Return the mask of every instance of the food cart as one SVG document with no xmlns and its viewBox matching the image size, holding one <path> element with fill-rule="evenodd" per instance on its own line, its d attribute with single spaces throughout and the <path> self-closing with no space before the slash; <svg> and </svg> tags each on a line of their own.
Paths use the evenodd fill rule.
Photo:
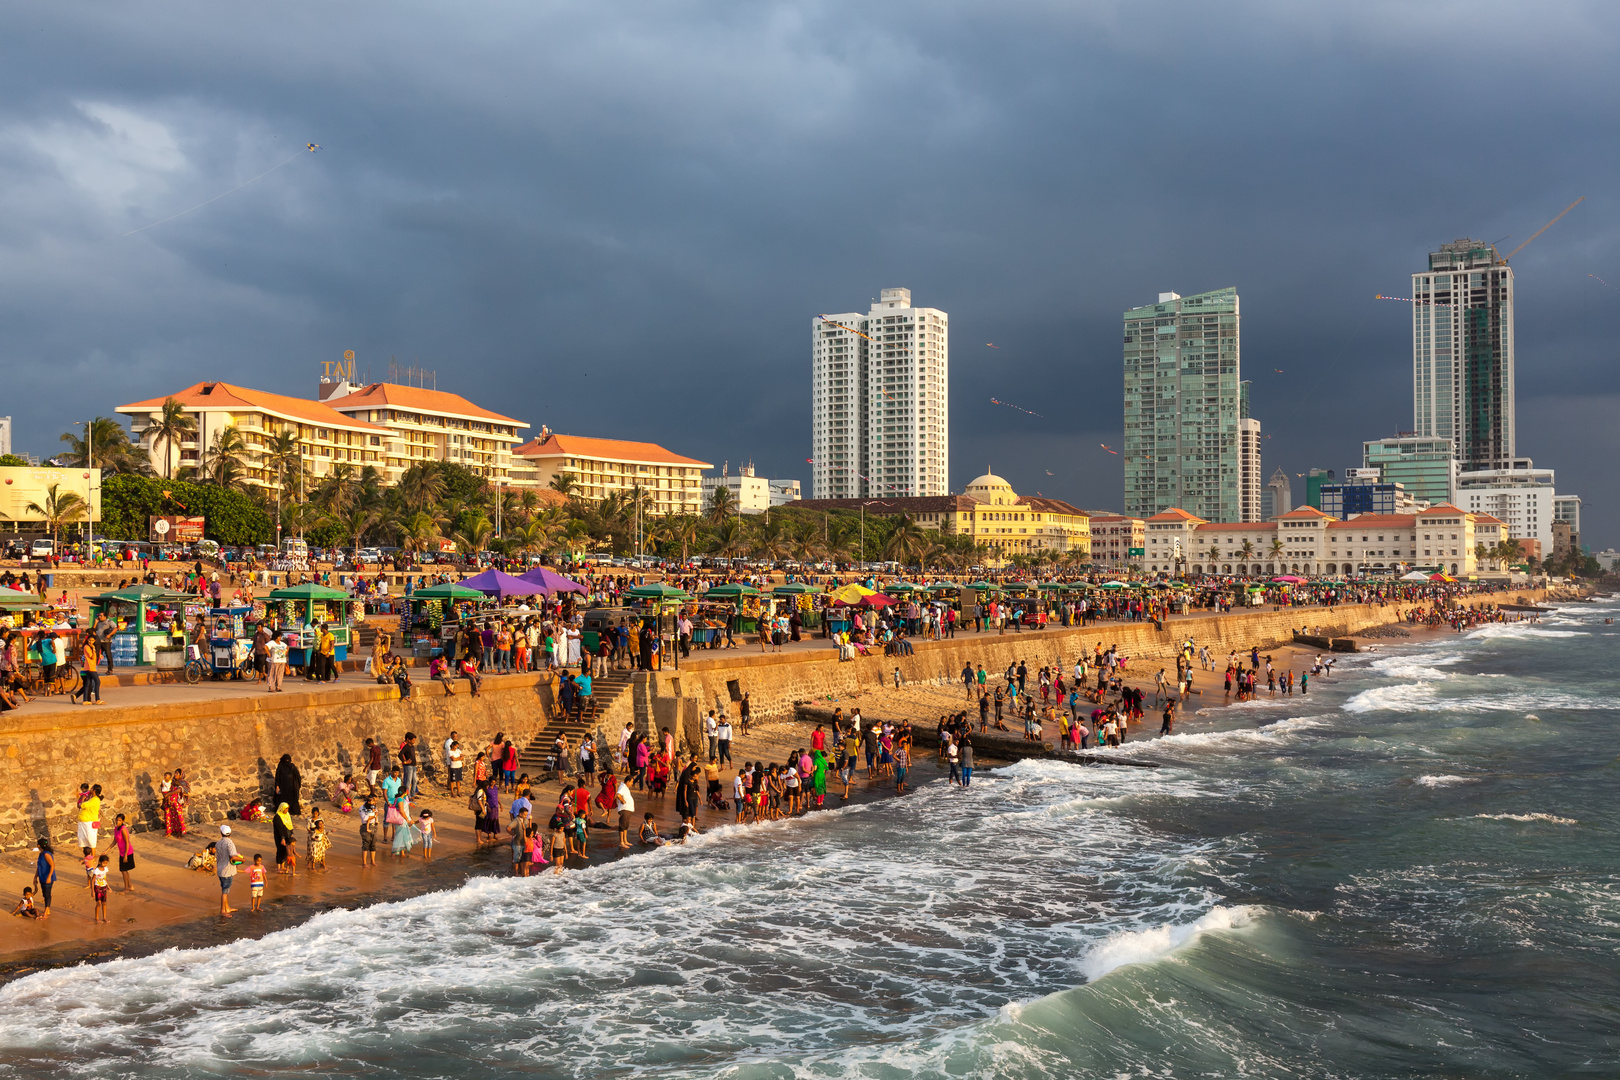
<svg viewBox="0 0 1620 1080">
<path fill-rule="evenodd" d="M 431 659 L 435 652 L 444 653 L 448 642 L 455 638 L 465 618 L 470 617 L 477 607 L 490 599 L 482 591 L 454 582 L 447 582 L 414 590 L 408 597 L 409 602 L 402 617 L 402 633 L 412 636 L 414 656 L 421 659 Z M 416 637 L 419 628 L 428 632 Z"/>
<path fill-rule="evenodd" d="M 320 625 L 326 624 L 334 636 L 335 647 L 334 658 L 338 663 L 346 660 L 351 640 L 349 621 L 351 596 L 347 592 L 313 583 L 307 583 L 272 591 L 268 598 L 273 605 L 269 610 L 279 614 L 278 635 L 289 648 L 288 669 L 306 669 L 317 647 Z"/>
<path fill-rule="evenodd" d="M 678 609 L 692 598 L 685 591 L 660 583 L 653 583 L 629 589 L 623 597 L 638 608 L 646 608 L 655 621 L 655 628 L 660 644 L 658 650 L 652 657 L 652 666 L 655 671 L 660 668 L 664 657 L 670 654 L 671 650 L 663 632 L 663 611 L 669 608 Z M 673 650 L 677 669 L 680 664 L 678 650 Z"/>
<path fill-rule="evenodd" d="M 208 650 L 186 666 L 186 681 L 195 684 L 204 675 L 210 675 L 215 680 L 228 677 L 239 679 L 252 678 L 255 673 L 252 651 L 252 635 L 247 623 L 254 610 L 251 605 L 208 609 L 205 616 L 208 639 Z"/>
<path fill-rule="evenodd" d="M 115 668 L 155 664 L 156 650 L 184 641 L 184 619 L 187 605 L 195 603 L 195 596 L 152 585 L 139 585 L 90 597 L 92 623 L 98 614 L 105 613 L 117 628 L 110 639 L 109 647 Z"/>
<path fill-rule="evenodd" d="M 771 594 L 780 601 L 791 603 L 798 611 L 806 629 L 811 630 L 820 629 L 822 617 L 815 605 L 813 597 L 816 590 L 808 584 L 793 582 L 774 587 Z"/>
</svg>

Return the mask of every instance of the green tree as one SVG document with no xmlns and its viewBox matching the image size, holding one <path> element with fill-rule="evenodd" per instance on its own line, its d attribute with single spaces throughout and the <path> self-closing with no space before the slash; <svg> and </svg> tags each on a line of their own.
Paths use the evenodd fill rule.
<svg viewBox="0 0 1620 1080">
<path fill-rule="evenodd" d="M 200 459 L 199 478 L 223 488 L 241 488 L 247 476 L 251 451 L 242 433 L 234 423 L 215 432 L 213 444 L 205 450 Z"/>
<path fill-rule="evenodd" d="M 73 491 L 60 491 L 60 484 L 50 484 L 47 488 L 44 503 L 30 501 L 25 508 L 28 513 L 41 515 L 54 542 L 61 543 L 62 526 L 78 520 L 87 513 L 88 508 L 83 497 Z"/>
<path fill-rule="evenodd" d="M 723 485 L 716 485 L 710 495 L 707 516 L 714 525 L 721 526 L 736 512 L 735 498 L 729 488 Z"/>
<path fill-rule="evenodd" d="M 165 400 L 161 410 L 151 421 L 144 432 L 154 453 L 161 443 L 163 447 L 164 476 L 172 479 L 174 454 L 183 442 L 195 437 L 197 430 L 196 418 L 185 412 L 185 406 L 171 396 Z"/>
<path fill-rule="evenodd" d="M 139 473 L 149 471 L 148 457 L 131 444 L 126 430 L 118 420 L 106 417 L 96 417 L 90 422 L 91 430 L 88 442 L 82 435 L 71 431 L 60 435 L 60 441 L 69 445 L 69 452 L 61 457 L 66 464 L 79 468 L 97 467 L 105 477 L 122 473 Z"/>
</svg>

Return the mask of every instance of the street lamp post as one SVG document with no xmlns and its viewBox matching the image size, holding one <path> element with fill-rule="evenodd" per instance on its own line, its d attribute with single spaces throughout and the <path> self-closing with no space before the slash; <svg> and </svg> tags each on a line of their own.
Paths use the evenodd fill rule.
<svg viewBox="0 0 1620 1080">
<path fill-rule="evenodd" d="M 93 532 L 93 502 L 92 479 L 89 474 L 94 471 L 93 458 L 93 421 L 82 422 L 85 431 L 87 495 L 86 502 L 86 555 L 89 555 L 94 543 Z"/>
</svg>

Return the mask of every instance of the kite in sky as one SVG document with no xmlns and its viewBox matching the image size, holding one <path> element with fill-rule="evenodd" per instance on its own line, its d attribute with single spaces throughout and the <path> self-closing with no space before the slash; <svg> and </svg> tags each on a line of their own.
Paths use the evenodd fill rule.
<svg viewBox="0 0 1620 1080">
<path fill-rule="evenodd" d="M 232 188 L 180 212 L 125 233 L 125 237 L 134 235 L 161 224 L 172 221 L 221 199 L 252 184 L 258 180 L 290 163 L 306 152 L 313 153 L 320 148 L 317 144 L 307 143 L 305 147 L 267 169 L 251 177 Z"/>
<path fill-rule="evenodd" d="M 1105 444 L 1099 444 L 1101 447 L 1103 449 L 1111 454 L 1118 456 L 1118 451 L 1114 450 L 1110 448 Z"/>
<path fill-rule="evenodd" d="M 991 403 L 1010 408 L 1027 414 L 1033 416 L 1044 418 L 1043 415 L 1003 401 L 991 397 Z"/>
<path fill-rule="evenodd" d="M 1423 300 L 1394 296 L 1386 296 L 1378 293 L 1374 299 L 1383 300 L 1399 301 L 1427 306 L 1446 307 L 1451 308 L 1452 304 L 1437 303 L 1433 301 Z"/>
<path fill-rule="evenodd" d="M 1001 347 L 992 343 L 986 343 L 987 347 L 999 349 Z"/>
<path fill-rule="evenodd" d="M 817 316 L 820 320 L 825 321 L 834 326 L 854 334 L 870 342 L 874 340 L 867 335 L 851 327 L 839 323 L 823 314 Z"/>
<path fill-rule="evenodd" d="M 1587 276 L 1599 281 L 1600 283 L 1607 287 L 1614 288 L 1608 282 L 1594 274 L 1589 273 Z"/>
<path fill-rule="evenodd" d="M 1280 374 L 1284 373 L 1282 369 L 1273 369 L 1274 372 Z"/>
</svg>

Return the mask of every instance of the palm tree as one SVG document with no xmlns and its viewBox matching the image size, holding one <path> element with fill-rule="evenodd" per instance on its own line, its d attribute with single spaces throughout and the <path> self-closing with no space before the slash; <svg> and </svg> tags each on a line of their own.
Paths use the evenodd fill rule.
<svg viewBox="0 0 1620 1080">
<path fill-rule="evenodd" d="M 353 482 L 353 467 L 346 463 L 336 463 L 327 477 L 320 481 L 311 499 L 330 519 L 342 519 L 351 508 L 357 505 L 359 492 Z"/>
<path fill-rule="evenodd" d="M 716 531 L 713 551 L 723 557 L 731 560 L 744 552 L 748 545 L 747 529 L 745 523 L 735 518 L 730 518 L 721 524 Z"/>
<path fill-rule="evenodd" d="M 430 462 L 420 462 L 407 469 L 400 479 L 399 489 L 406 506 L 411 510 L 422 511 L 430 509 L 442 499 L 445 489 L 445 483 L 439 470 Z"/>
<path fill-rule="evenodd" d="M 166 399 L 159 414 L 151 420 L 144 432 L 150 440 L 151 449 L 155 452 L 159 443 L 164 444 L 164 473 L 166 478 L 173 478 L 172 452 L 183 442 L 195 436 L 197 429 L 196 419 L 185 412 L 185 406 L 171 396 Z"/>
<path fill-rule="evenodd" d="M 248 466 L 247 461 L 250 449 L 242 433 L 234 423 L 216 431 L 212 446 L 201 456 L 198 472 L 199 479 L 205 479 L 223 488 L 240 488 L 245 478 Z"/>
<path fill-rule="evenodd" d="M 560 472 L 549 482 L 548 488 L 570 498 L 575 495 L 579 486 L 577 477 L 574 473 Z"/>
<path fill-rule="evenodd" d="M 882 548 L 884 556 L 897 562 L 904 566 L 910 565 L 915 555 L 923 549 L 927 542 L 920 527 L 907 515 L 902 517 Z"/>
<path fill-rule="evenodd" d="M 149 458 L 139 454 L 129 440 L 127 431 L 117 419 L 96 416 L 90 423 L 90 437 L 88 441 L 72 432 L 61 434 L 60 441 L 69 444 L 69 452 L 61 458 L 69 466 L 80 468 L 99 468 L 104 475 L 150 472 Z"/>
<path fill-rule="evenodd" d="M 365 534 L 381 520 L 381 516 L 376 510 L 360 507 L 355 507 L 339 517 L 332 519 L 332 523 L 338 527 L 340 534 L 351 540 L 354 554 L 358 558 L 358 552 L 363 543 Z"/>
<path fill-rule="evenodd" d="M 1221 550 L 1213 541 L 1207 553 L 1207 558 L 1209 562 L 1209 572 L 1211 575 L 1218 573 L 1218 567 L 1221 556 Z"/>
<path fill-rule="evenodd" d="M 494 524 L 481 512 L 466 522 L 462 529 L 453 535 L 452 539 L 464 554 L 473 555 L 486 550 L 494 533 Z"/>
<path fill-rule="evenodd" d="M 44 504 L 29 502 L 25 508 L 28 513 L 40 515 L 44 520 L 54 542 L 60 544 L 62 527 L 84 515 L 88 508 L 84 498 L 74 491 L 61 492 L 59 483 L 47 486 Z"/>
<path fill-rule="evenodd" d="M 430 514 L 422 511 L 416 511 L 400 523 L 399 530 L 401 545 L 407 552 L 417 553 L 436 547 L 441 534 L 438 525 Z"/>
<path fill-rule="evenodd" d="M 1241 546 L 1239 553 L 1243 561 L 1247 562 L 1252 560 L 1256 550 L 1252 540 L 1245 540 Z"/>
<path fill-rule="evenodd" d="M 765 525 L 759 535 L 756 546 L 758 553 L 770 562 L 779 562 L 787 558 L 792 552 L 792 538 L 786 521 L 779 514 L 776 519 Z"/>
<path fill-rule="evenodd" d="M 1279 560 L 1284 550 L 1284 545 L 1280 538 L 1275 538 L 1270 542 L 1269 549 L 1269 556 L 1274 562 Z"/>
<path fill-rule="evenodd" d="M 711 493 L 709 503 L 708 518 L 715 526 L 722 526 L 736 511 L 736 500 L 729 488 L 723 485 L 717 485 Z"/>
<path fill-rule="evenodd" d="M 546 533 L 537 521 L 531 521 L 527 523 L 509 527 L 506 531 L 506 539 L 511 550 L 521 555 L 529 555 L 543 550 L 547 541 Z"/>
</svg>

